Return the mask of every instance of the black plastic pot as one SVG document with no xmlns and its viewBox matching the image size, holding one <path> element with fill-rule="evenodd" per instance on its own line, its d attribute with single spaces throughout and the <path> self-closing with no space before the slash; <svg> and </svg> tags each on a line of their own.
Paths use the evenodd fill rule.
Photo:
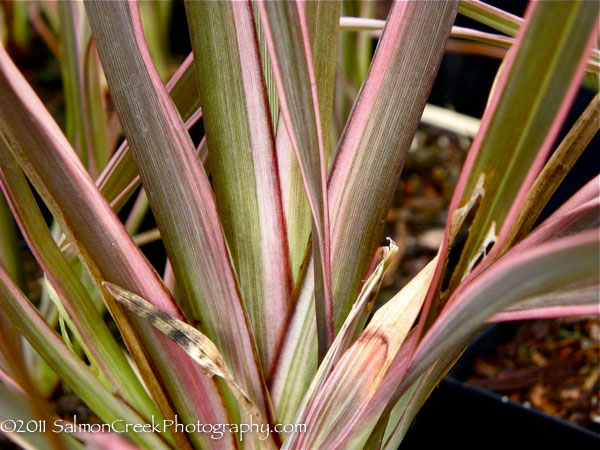
<svg viewBox="0 0 600 450">
<path fill-rule="evenodd" d="M 504 446 L 513 449 L 557 449 L 564 445 L 568 448 L 575 448 L 586 445 L 590 448 L 600 448 L 600 435 L 583 428 L 505 399 L 497 394 L 469 384 L 464 381 L 474 359 L 491 353 L 496 346 L 514 334 L 515 324 L 500 324 L 488 328 L 466 351 L 448 375 L 434 391 L 419 413 L 400 448 L 405 449 L 415 449 L 428 448 L 433 445 L 450 445 L 454 448 L 484 448 Z"/>
</svg>

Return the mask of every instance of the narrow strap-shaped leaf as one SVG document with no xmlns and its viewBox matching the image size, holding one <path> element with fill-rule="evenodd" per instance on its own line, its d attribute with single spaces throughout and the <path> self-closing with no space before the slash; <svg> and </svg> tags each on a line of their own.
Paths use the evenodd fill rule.
<svg viewBox="0 0 600 450">
<path fill-rule="evenodd" d="M 280 423 L 292 423 L 300 404 L 314 377 L 319 365 L 318 356 L 314 293 L 313 259 L 310 258 L 304 271 L 302 283 L 295 297 L 296 305 L 281 348 L 277 365 L 271 381 L 270 390 L 275 409 L 275 416 Z"/>
<path fill-rule="evenodd" d="M 544 162 L 581 79 L 592 42 L 598 9 L 596 4 L 565 2 L 557 3 L 533 2 L 528 7 L 525 21 L 514 44 L 498 74 L 480 128 L 465 162 L 450 208 L 445 237 L 442 243 L 440 261 L 419 324 L 420 331 L 430 326 L 452 293 L 464 278 L 481 270 L 499 256 L 501 247 L 510 230 L 527 192 Z M 458 234 L 468 226 L 469 231 L 467 241 L 460 254 L 459 262 L 450 274 L 445 274 L 448 252 Z M 451 281 L 442 286 L 443 277 Z M 442 287 L 446 290 L 440 295 Z M 472 219 L 465 223 L 468 216 Z"/>
<path fill-rule="evenodd" d="M 382 441 L 382 445 L 376 448 L 387 450 L 394 450 L 398 448 L 408 431 L 415 417 L 435 387 L 439 384 L 439 380 L 444 376 L 448 369 L 448 365 L 443 360 L 438 362 L 431 367 L 410 386 L 390 411 L 389 417 Z M 380 419 L 380 424 L 385 417 L 386 413 L 385 411 Z"/>
<path fill-rule="evenodd" d="M 331 125 L 332 121 L 335 74 L 335 64 L 337 57 L 338 30 L 337 23 L 341 8 L 341 2 L 337 0 L 315 1 L 306 2 L 307 19 L 315 70 L 325 157 L 328 168 L 334 156 Z M 276 141 L 279 173 L 289 242 L 292 277 L 294 286 L 297 284 L 305 257 L 311 232 L 311 218 L 298 162 L 294 155 L 282 115 L 279 115 L 279 120 L 274 122 L 276 126 Z"/>
<path fill-rule="evenodd" d="M 459 13 L 510 36 L 516 36 L 523 21 L 520 17 L 485 3 L 479 0 L 461 0 L 459 8 Z"/>
<path fill-rule="evenodd" d="M 530 248 L 556 238 L 566 236 L 580 232 L 583 230 L 600 226 L 600 216 L 598 212 L 600 208 L 600 175 L 598 175 L 590 181 L 533 231 L 522 241 L 518 244 L 518 248 Z M 591 193 L 592 197 L 588 198 Z"/>
<path fill-rule="evenodd" d="M 395 191 L 405 155 L 410 146 L 443 53 L 443 48 L 456 14 L 457 2 L 436 2 L 436 8 L 431 8 L 430 2 L 394 2 L 369 72 L 339 145 L 329 181 L 329 194 L 332 237 L 332 276 L 337 327 L 341 326 L 359 292 L 361 282 L 383 231 L 383 223 Z M 273 380 L 273 400 L 277 407 L 278 417 L 292 418 L 317 368 L 316 343 L 314 333 L 315 322 L 309 316 L 314 315 L 311 280 L 304 276 L 294 313 Z"/>
<path fill-rule="evenodd" d="M 103 170 L 113 149 L 108 147 L 107 130 L 107 108 L 102 75 L 102 71 L 94 40 L 90 38 L 85 54 L 84 81 L 85 96 L 87 105 L 86 117 L 85 119 L 89 118 L 89 132 L 93 157 L 95 162 L 94 167 L 98 173 Z"/>
<path fill-rule="evenodd" d="M 308 408 L 311 407 L 328 376 L 350 346 L 358 331 L 364 316 L 370 312 L 379 291 L 385 271 L 393 257 L 397 252 L 397 246 L 391 240 L 389 247 L 383 247 L 379 261 L 368 278 L 365 282 L 358 298 L 322 362 L 303 399 L 293 423 L 304 423 L 308 412 Z M 287 437 L 284 448 L 292 448 L 298 439 L 298 435 Z"/>
<path fill-rule="evenodd" d="M 331 207 L 332 253 L 335 257 L 332 264 L 332 278 L 334 297 L 340 306 L 336 310 L 336 324 L 343 320 L 358 291 L 361 278 L 380 239 L 383 228 L 383 220 L 390 206 L 406 153 L 410 146 L 443 53 L 443 45 L 447 38 L 456 13 L 457 2 L 437 2 L 434 9 L 428 2 L 394 2 L 368 75 L 357 99 L 345 130 L 341 138 L 329 181 L 329 196 Z"/>
<path fill-rule="evenodd" d="M 556 289 L 531 296 L 512 304 L 507 308 L 489 318 L 486 322 L 535 319 L 597 314 L 599 293 L 597 273 L 581 281 L 563 285 Z M 581 232 L 583 230 L 600 226 L 600 177 L 596 177 L 579 191 L 512 251 L 523 252 L 558 238 Z M 413 406 L 405 412 L 401 423 L 391 425 L 396 427 L 387 445 L 391 448 L 397 446 L 418 408 L 418 404 Z M 443 374 L 442 370 L 448 362 L 438 361 L 434 366 L 435 372 L 428 371 L 419 390 L 421 396 L 427 395 Z"/>
<path fill-rule="evenodd" d="M 211 377 L 215 376 L 223 379 L 236 398 L 239 406 L 246 416 L 247 420 L 259 422 L 262 428 L 267 425 L 260 411 L 248 395 L 235 379 L 235 374 L 231 373 L 224 359 L 214 344 L 210 339 L 193 327 L 165 313 L 138 296 L 115 285 L 105 283 L 106 287 L 117 300 L 138 315 L 146 320 L 176 343 L 198 363 L 206 375 Z M 255 445 L 260 448 L 270 448 L 269 443 L 260 438 L 252 440 L 250 445 Z M 255 432 L 251 435 L 256 437 Z"/>
<path fill-rule="evenodd" d="M 450 36 L 454 38 L 464 39 L 504 48 L 509 48 L 514 44 L 515 38 L 493 33 L 483 32 L 478 30 L 457 26 L 453 26 L 451 30 Z M 357 17 L 340 17 L 340 29 L 350 31 L 370 31 L 373 36 L 380 37 L 380 30 L 384 30 L 385 20 L 372 19 Z M 594 49 L 589 59 L 586 70 L 591 73 L 596 73 L 600 72 L 600 56 L 598 50 Z M 510 36 L 514 36 L 518 33 L 518 28 L 522 23 L 522 19 L 514 16 L 517 20 L 518 25 L 514 30 L 514 34 L 510 33 Z M 463 1 L 459 7 L 459 13 L 462 12 Z M 480 2 L 475 2 L 479 5 L 491 6 Z M 501 10 L 493 8 L 503 14 L 508 14 Z M 477 20 L 480 18 L 476 16 L 473 19 Z"/>
<path fill-rule="evenodd" d="M 599 293 L 598 282 L 598 273 L 579 282 L 563 285 L 556 289 L 526 298 L 513 304 L 489 318 L 486 322 L 551 318 L 582 315 L 593 315 L 597 313 Z M 588 183 L 514 249 L 513 252 L 517 251 L 522 252 L 561 237 L 568 236 L 583 230 L 600 226 L 600 175 Z M 399 443 L 418 408 L 418 404 L 409 407 L 403 414 L 401 422 L 391 423 L 391 427 L 395 428 L 389 438 L 386 448 L 395 448 Z M 443 374 L 447 363 L 441 359 L 427 372 L 417 393 L 423 400 Z"/>
<path fill-rule="evenodd" d="M 0 191 L 0 262 L 11 277 L 20 288 L 25 290 L 25 276 L 23 264 L 23 260 L 20 249 L 19 236 L 19 232 L 12 215 L 7 201 Z M 3 146 L 0 141 L 0 148 Z"/>
<path fill-rule="evenodd" d="M 325 158 L 328 167 L 335 155 L 331 137 L 332 130 L 336 67 L 339 31 L 339 24 L 342 0 L 329 0 L 327 1 L 305 1 L 306 17 L 314 64 L 314 69 L 317 92 Z"/>
<path fill-rule="evenodd" d="M 459 13 L 488 26 L 509 36 L 517 36 L 519 28 L 523 23 L 523 18 L 510 13 L 480 0 L 461 0 L 459 8 Z M 591 56 L 589 65 L 595 67 L 595 72 L 597 72 L 599 67 L 600 57 L 596 44 Z"/>
<path fill-rule="evenodd" d="M 31 250 L 54 290 L 62 301 L 91 355 L 88 355 L 99 367 L 121 397 L 128 401 L 148 418 L 159 413 L 132 370 L 121 349 L 111 334 L 102 317 L 77 275 L 72 269 L 53 240 L 26 180 L 16 162 L 3 142 L 0 142 L 0 185 L 10 202 L 14 215 Z"/>
<path fill-rule="evenodd" d="M 599 283 L 598 272 L 578 282 L 565 284 L 553 290 L 534 295 L 512 304 L 501 312 L 495 314 L 486 322 L 539 319 L 587 315 L 594 315 L 598 314 Z M 597 228 L 600 224 L 600 197 L 598 193 L 600 186 L 597 177 L 568 201 L 520 244 L 513 252 L 522 252 L 553 240 L 562 236 L 568 236 L 587 228 Z M 385 448 L 397 448 L 420 405 L 446 371 L 447 362 L 442 359 L 435 364 L 426 372 L 417 392 L 417 403 L 409 405 L 400 422 L 393 422 L 390 415 L 391 432 Z M 596 196 L 594 200 L 588 200 L 589 186 Z"/>
<path fill-rule="evenodd" d="M 163 1 L 143 1 L 139 2 L 140 14 L 145 38 L 150 56 L 161 78 L 165 80 L 169 72 L 169 35 L 172 0 L 165 0 Z"/>
<path fill-rule="evenodd" d="M 457 266 L 454 270 L 450 286 L 451 292 L 495 243 L 496 253 L 510 230 L 526 194 L 545 160 L 580 82 L 588 55 L 595 36 L 593 32 L 597 24 L 598 6 L 595 2 L 561 2 L 557 3 L 535 2 L 530 5 L 516 43 L 500 71 L 480 128 L 466 162 L 451 206 L 449 227 L 456 231 L 462 216 L 461 208 L 481 192 L 478 209 L 474 214 L 468 237 Z M 455 238 L 451 234 L 449 242 Z"/>
<path fill-rule="evenodd" d="M 600 290 L 598 277 L 574 285 L 564 286 L 554 292 L 526 299 L 495 315 L 489 321 L 522 320 L 536 318 L 542 318 L 563 317 L 577 315 L 596 314 L 598 310 L 598 300 L 600 296 Z M 553 239 L 574 234 L 586 229 L 600 227 L 600 176 L 597 176 L 547 219 L 516 247 L 522 251 Z M 589 200 L 585 194 L 590 186 L 595 193 L 595 197 Z"/>
<path fill-rule="evenodd" d="M 66 234 L 100 289 L 101 281 L 108 280 L 139 294 L 170 314 L 181 317 L 180 312 L 158 276 L 133 242 L 79 161 L 59 127 L 9 58 L 4 48 L 0 45 L 0 88 L 3 94 L 0 98 L 0 135 Z M 221 423 L 228 418 L 214 382 L 204 377 L 193 361 L 176 345 L 152 328 L 135 317 L 127 317 L 109 293 L 102 291 L 103 296 L 124 340 L 136 362 L 147 387 L 166 420 L 174 420 L 174 407 L 181 420 L 188 422 Z M 200 434 L 190 435 L 191 439 L 210 448 L 216 445 L 214 441 Z M 181 433 L 174 433 L 178 447 L 189 448 L 187 438 Z"/>
<path fill-rule="evenodd" d="M 582 315 L 586 314 L 591 315 L 597 314 L 599 293 L 598 274 L 579 282 L 521 300 L 489 318 L 487 322 L 549 318 Z M 519 246 L 519 251 L 530 249 L 557 238 L 600 226 L 600 191 L 599 176 L 585 186 L 523 241 Z M 390 413 L 390 434 L 385 448 L 396 448 L 407 430 L 421 403 L 444 373 L 447 362 L 439 361 L 424 374 L 416 394 L 419 399 L 416 404 L 408 405 L 406 410 L 402 414 L 401 421 L 394 422 Z"/>
<path fill-rule="evenodd" d="M 258 7 L 258 0 L 251 0 L 254 21 L 258 43 L 261 60 L 263 75 L 264 78 L 271 117 L 271 122 L 274 126 L 277 124 L 279 117 L 279 103 L 275 86 L 270 58 L 260 18 Z"/>
<path fill-rule="evenodd" d="M 401 350 L 385 375 L 377 392 L 353 420 L 349 420 L 345 429 L 338 430 L 339 434 L 344 436 L 344 442 L 351 442 L 358 436 L 363 436 L 366 430 L 363 424 L 368 421 L 374 426 L 373 418 L 378 418 L 389 404 L 393 405 L 408 388 L 434 363 L 439 368 L 429 375 L 435 380 L 461 352 L 464 347 L 482 328 L 486 320 L 495 313 L 527 297 L 553 291 L 564 285 L 595 277 L 600 269 L 597 255 L 600 250 L 599 229 L 592 229 L 579 234 L 558 239 L 524 251 L 510 251 L 470 283 L 454 293 L 461 301 L 451 302 L 422 340 L 413 356 L 410 351 L 404 353 L 404 358 Z M 412 345 L 405 345 L 408 350 Z"/>
<path fill-rule="evenodd" d="M 311 215 L 297 159 L 294 154 L 284 122 L 280 114 L 277 124 L 276 145 L 278 169 L 284 214 L 286 223 L 290 260 L 290 267 L 293 287 L 297 287 L 301 277 L 301 271 L 311 239 Z"/>
<path fill-rule="evenodd" d="M 335 334 L 333 319 L 333 301 L 331 291 L 329 214 L 327 194 L 327 171 L 314 64 L 309 35 L 305 3 L 301 1 L 271 2 L 260 1 L 258 6 L 273 70 L 274 79 L 277 90 L 282 118 L 288 134 L 289 141 L 298 161 L 313 221 L 312 235 L 313 243 L 312 248 L 315 261 L 315 300 L 319 355 L 320 360 L 332 342 Z"/>
<path fill-rule="evenodd" d="M 98 178 L 96 183 L 107 200 L 112 204 L 126 189 L 130 196 L 139 185 L 138 172 L 130 152 L 129 144 L 124 140 Z M 199 97 L 197 90 L 192 54 L 190 54 L 181 65 L 166 85 L 175 104 L 187 127 L 191 127 L 201 116 Z M 114 207 L 116 211 L 125 203 L 129 196 L 120 199 Z"/>
<path fill-rule="evenodd" d="M 597 315 L 599 308 L 598 300 L 600 297 L 599 278 L 588 280 L 585 286 L 563 289 L 546 295 L 536 296 L 527 299 L 507 309 L 492 316 L 488 321 L 489 323 L 511 321 L 535 320 Z"/>
<path fill-rule="evenodd" d="M 600 271 L 598 256 L 600 249 L 600 230 L 596 228 L 576 235 L 566 237 L 523 251 L 516 247 L 504 257 L 471 282 L 464 285 L 455 294 L 461 300 L 451 303 L 424 337 L 417 349 L 408 375 L 405 382 L 410 382 L 418 374 L 443 354 L 451 352 L 457 353 L 464 344 L 491 314 L 521 299 L 545 292 L 550 292 L 572 283 L 596 277 Z"/>
<path fill-rule="evenodd" d="M 181 64 L 166 84 L 165 86 L 183 120 L 187 122 L 193 116 L 200 113 L 200 99 L 196 82 L 196 71 L 194 64 L 193 53 L 190 53 Z"/>
<path fill-rule="evenodd" d="M 91 125 L 89 119 L 87 107 L 87 98 L 85 94 L 84 69 L 84 56 L 85 52 L 84 33 L 84 24 L 83 5 L 79 2 L 66 1 L 58 3 L 58 15 L 60 20 L 59 35 L 61 47 L 61 68 L 65 98 L 66 134 L 73 145 L 78 151 L 83 164 L 90 169 L 92 173 L 97 173 L 93 156 L 91 137 Z M 91 162 L 93 167 L 88 167 Z"/>
<path fill-rule="evenodd" d="M 300 418 L 300 423 L 307 423 L 307 431 L 300 435 L 296 434 L 297 442 L 296 448 L 348 448 L 343 442 L 344 434 L 340 432 L 340 424 L 349 424 L 355 416 L 373 396 L 405 339 L 423 304 L 435 267 L 436 259 L 434 259 L 394 297 L 376 312 L 366 328 L 355 342 L 344 354 L 315 397 L 305 417 Z"/>
<path fill-rule="evenodd" d="M 181 305 L 194 325 L 201 323 L 203 332 L 215 343 L 232 369 L 239 377 L 239 381 L 267 417 L 267 400 L 255 345 L 242 302 L 217 213 L 214 197 L 204 170 L 195 157 L 193 144 L 150 59 L 144 40 L 136 2 L 118 2 L 90 1 L 85 4 L 114 102 L 138 168 L 171 263 L 186 302 Z M 112 45 L 115 35 L 119 36 L 119 46 Z"/>
<path fill-rule="evenodd" d="M 277 168 L 273 131 L 251 5 L 249 1 L 225 2 L 188 1 L 186 5 L 191 33 L 199 91 L 203 107 L 205 134 L 210 153 L 211 175 L 217 206 L 238 278 L 241 292 L 258 348 L 264 373 L 269 373 L 290 311 L 291 278 L 287 240 Z"/>
<path fill-rule="evenodd" d="M 525 198 L 507 238 L 502 246 L 505 251 L 517 242 L 524 238 L 531 229 L 545 206 L 558 187 L 600 128 L 600 94 L 596 94 L 590 103 L 551 156 L 531 187 Z"/>
<path fill-rule="evenodd" d="M 114 423 L 117 429 L 124 431 L 124 424 L 142 424 L 146 423 L 129 405 L 108 391 L 97 381 L 89 370 L 66 346 L 62 340 L 47 324 L 36 309 L 22 293 L 8 276 L 2 266 L 0 266 L 0 307 L 7 315 L 11 322 L 16 325 L 24 336 L 65 382 L 99 417 L 107 423 Z M 162 440 L 160 433 L 133 433 L 131 427 L 128 434 L 137 444 L 145 448 L 166 449 L 170 447 Z"/>
</svg>

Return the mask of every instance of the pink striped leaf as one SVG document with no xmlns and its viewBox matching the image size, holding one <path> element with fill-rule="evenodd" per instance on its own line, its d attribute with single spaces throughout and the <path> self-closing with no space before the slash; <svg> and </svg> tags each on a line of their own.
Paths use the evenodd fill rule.
<svg viewBox="0 0 600 450">
<path fill-rule="evenodd" d="M 490 318 L 491 322 L 501 321 L 588 315 L 594 315 L 600 313 L 600 284 L 599 273 L 584 282 L 562 286 L 561 289 L 544 295 L 527 298 Z M 557 211 L 547 219 L 516 247 L 512 251 L 522 251 L 563 236 L 574 234 L 586 229 L 600 227 L 600 174 L 592 180 L 570 199 Z M 589 199 L 589 193 L 595 197 Z"/>
<path fill-rule="evenodd" d="M 599 310 L 598 300 L 600 296 L 598 285 L 598 274 L 582 281 L 563 286 L 556 290 L 539 294 L 517 302 L 502 311 L 493 315 L 487 322 L 534 319 L 598 314 Z M 589 182 L 512 251 L 522 252 L 561 237 L 581 232 L 583 230 L 600 226 L 600 175 Z M 389 412 L 389 420 L 384 441 L 387 448 L 394 448 L 398 446 L 420 406 L 447 370 L 449 362 L 443 358 L 427 371 L 413 395 L 414 399 L 408 404 L 402 404 L 402 399 L 393 407 L 389 404 L 379 420 L 387 422 Z M 396 361 L 397 369 L 407 362 Z"/>
<path fill-rule="evenodd" d="M 322 133 L 325 158 L 328 168 L 334 156 L 334 147 L 331 136 L 336 60 L 337 60 L 338 26 L 341 4 L 340 0 L 331 0 L 323 2 L 315 1 L 305 2 L 306 16 L 313 57 Z M 280 113 L 278 120 L 273 121 L 276 126 L 276 143 L 278 159 L 278 165 L 289 243 L 293 282 L 295 287 L 301 278 L 301 271 L 306 255 L 311 233 L 311 221 L 310 210 L 304 190 L 300 169 L 292 147 L 282 115 Z"/>
<path fill-rule="evenodd" d="M 457 2 L 438 2 L 436 9 L 426 2 L 395 2 L 392 8 L 366 80 L 362 87 L 340 141 L 329 182 L 329 192 L 332 239 L 332 283 L 336 307 L 336 325 L 340 325 L 357 295 L 363 275 L 382 236 L 384 219 L 391 204 L 406 153 L 410 146 L 443 53 L 443 44 L 447 40 L 456 12 Z M 423 32 L 429 33 L 425 39 Z"/>
<path fill-rule="evenodd" d="M 57 246 L 39 209 L 25 177 L 4 142 L 0 141 L 0 186 L 3 190 L 22 233 L 28 245 L 50 284 L 60 299 L 82 338 L 86 348 L 86 355 L 90 361 L 103 375 L 120 395 L 143 413 L 148 413 L 148 417 L 160 414 L 132 370 L 122 350 L 113 336 L 79 278 Z"/>
<path fill-rule="evenodd" d="M 180 305 L 194 326 L 201 324 L 201 329 L 215 344 L 224 357 L 229 367 L 238 375 L 240 384 L 267 418 L 268 404 L 258 356 L 217 212 L 215 201 L 207 176 L 194 154 L 195 148 L 176 109 L 151 61 L 143 36 L 138 8 L 135 2 L 88 1 L 86 5 L 88 16 L 98 47 L 110 91 L 135 160 L 164 244 L 184 300 Z M 119 35 L 119 46 L 113 46 L 115 35 Z M 136 293 L 123 284 L 115 283 L 132 292 Z"/>
<path fill-rule="evenodd" d="M 199 93 L 202 100 L 207 145 L 210 149 L 210 161 L 212 181 L 217 206 L 238 278 L 242 296 L 256 341 L 264 373 L 269 373 L 286 323 L 284 319 L 291 313 L 291 279 L 287 239 L 277 167 L 273 129 L 262 69 L 256 30 L 250 1 L 228 2 L 206 2 L 188 1 L 186 5 L 192 40 Z"/>
<path fill-rule="evenodd" d="M 139 187 L 140 181 L 137 169 L 131 155 L 128 142 L 124 140 L 101 173 L 96 183 L 104 196 L 111 204 L 117 213 L 123 205 L 135 191 Z M 195 73 L 192 54 L 190 54 L 181 65 L 166 85 L 167 89 L 188 129 L 196 123 L 202 115 L 196 84 Z"/>
<path fill-rule="evenodd" d="M 451 246 L 469 210 L 473 217 L 466 242 L 458 263 L 452 274 L 449 288 L 451 293 L 487 254 L 497 252 L 508 234 L 529 189 L 545 161 L 581 80 L 595 34 L 594 30 L 597 25 L 598 5 L 592 2 L 567 2 L 553 3 L 535 2 L 530 4 L 516 40 L 499 72 L 478 133 L 470 151 L 451 205 L 447 233 L 447 243 Z"/>
<path fill-rule="evenodd" d="M 331 290 L 329 213 L 327 195 L 327 172 L 314 63 L 308 29 L 306 4 L 302 1 L 276 2 L 262 1 L 257 4 L 268 49 L 283 122 L 286 128 L 290 144 L 298 161 L 300 171 L 307 196 L 313 222 L 312 233 L 312 248 L 315 264 L 314 276 L 315 282 L 315 297 L 319 358 L 321 359 L 332 342 L 335 334 L 333 319 L 334 311 Z"/>
<path fill-rule="evenodd" d="M 329 197 L 332 238 L 332 281 L 335 303 L 335 321 L 337 327 L 341 327 L 356 298 L 370 261 L 382 237 L 384 219 L 391 204 L 406 153 L 410 146 L 443 53 L 443 49 L 456 14 L 457 1 L 437 2 L 434 9 L 429 2 L 410 2 L 394 2 L 368 76 L 357 100 L 339 145 L 329 181 Z M 279 417 L 292 419 L 317 368 L 317 361 L 312 286 L 309 277 L 304 277 L 299 293 L 296 307 L 273 380 L 273 395 Z M 312 269 L 312 263 L 308 263 L 307 273 Z"/>
<path fill-rule="evenodd" d="M 220 424 L 227 416 L 222 404 L 220 395 L 214 382 L 204 377 L 193 361 L 176 345 L 136 317 L 126 315 L 107 292 L 101 288 L 101 281 L 108 280 L 139 294 L 171 315 L 181 318 L 181 313 L 156 273 L 131 239 L 83 167 L 60 129 L 3 49 L 0 45 L 0 88 L 4 94 L 0 98 L 0 135 L 48 207 L 96 282 L 128 348 L 139 368 L 145 383 L 165 419 L 173 419 L 176 410 L 181 420 L 193 422 L 199 420 Z M 178 446 L 189 448 L 188 438 L 177 432 L 174 436 Z M 215 441 L 201 436 L 191 436 L 211 448 Z"/>
<path fill-rule="evenodd" d="M 527 194 L 501 250 L 505 251 L 524 238 L 531 229 L 545 206 L 584 150 L 590 143 L 600 128 L 600 94 L 596 94 L 556 149 L 535 180 Z M 600 180 L 596 179 L 597 192 L 600 188 Z M 576 202 L 570 201 L 578 206 Z"/>
<path fill-rule="evenodd" d="M 294 419 L 294 423 L 305 423 L 309 410 L 326 381 L 328 376 L 351 345 L 358 331 L 362 328 L 365 317 L 370 312 L 379 291 L 385 271 L 398 249 L 394 242 L 390 241 L 389 247 L 382 247 L 377 256 L 377 262 L 365 283 L 358 298 L 322 362 L 305 396 Z M 293 448 L 300 436 L 294 435 L 285 440 L 285 448 Z"/>
<path fill-rule="evenodd" d="M 342 447 L 351 443 L 359 446 L 367 440 L 371 431 L 363 424 L 368 421 L 373 427 L 388 405 L 394 405 L 414 382 L 429 368 L 435 365 L 436 369 L 430 373 L 426 388 L 428 393 L 466 345 L 484 326 L 487 319 L 498 312 L 526 298 L 558 290 L 563 286 L 586 281 L 596 276 L 600 268 L 597 256 L 600 249 L 600 229 L 595 228 L 575 235 L 560 238 L 523 251 L 510 251 L 471 282 L 462 286 L 454 294 L 459 300 L 450 302 L 419 344 L 411 358 L 410 344 L 402 347 L 383 379 L 377 392 L 353 417 L 348 419 L 343 427 L 337 431 L 338 442 Z"/>
<path fill-rule="evenodd" d="M 597 256 L 600 249 L 600 229 L 596 228 L 574 235 L 560 238 L 523 251 L 519 248 L 515 248 L 471 282 L 464 284 L 454 295 L 460 299 L 451 303 L 424 337 L 417 348 L 406 379 L 403 383 L 410 383 L 419 374 L 440 357 L 447 353 L 458 354 L 460 349 L 474 334 L 492 314 L 526 298 L 545 293 L 560 290 L 563 286 L 584 283 L 598 276 L 600 263 Z"/>
<path fill-rule="evenodd" d="M 56 372 L 61 378 L 104 422 L 117 424 L 117 429 L 125 431 L 123 426 L 118 424 L 143 424 L 147 423 L 135 410 L 124 401 L 106 389 L 95 377 L 87 366 L 73 354 L 63 341 L 41 316 L 39 312 L 22 293 L 10 278 L 2 266 L 0 266 L 0 308 L 23 335 Z M 131 427 L 128 434 L 135 442 L 143 448 L 170 449 L 160 433 L 134 433 Z"/>
</svg>

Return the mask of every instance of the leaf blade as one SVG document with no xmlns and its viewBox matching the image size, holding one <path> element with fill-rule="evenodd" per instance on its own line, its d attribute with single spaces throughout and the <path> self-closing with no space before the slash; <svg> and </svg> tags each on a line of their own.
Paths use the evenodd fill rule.
<svg viewBox="0 0 600 450">
<path fill-rule="evenodd" d="M 240 375 L 240 382 L 263 412 L 269 409 L 254 342 L 240 297 L 238 285 L 229 257 L 209 182 L 203 168 L 196 159 L 192 142 L 151 61 L 143 36 L 138 10 L 135 3 L 90 1 L 86 5 L 92 30 L 97 40 L 100 55 L 117 110 L 141 176 L 163 240 L 179 286 L 187 299 L 182 305 L 191 320 L 201 322 L 203 331 L 217 346 L 233 370 Z M 115 32 L 120 36 L 120 46 L 111 46 Z M 171 183 L 165 183 L 165 172 L 172 176 Z M 123 67 L 122 60 L 127 60 L 132 63 Z"/>
<path fill-rule="evenodd" d="M 264 372 L 269 373 L 286 323 L 280 318 L 289 316 L 291 305 L 291 278 L 285 224 L 283 214 L 271 117 L 263 77 L 259 50 L 250 2 L 190 2 L 186 3 L 192 38 L 199 92 L 203 105 L 205 130 L 210 154 L 211 171 L 217 206 L 239 280 L 241 292 L 257 344 Z"/>
<path fill-rule="evenodd" d="M 485 173 L 482 196 L 467 241 L 451 283 L 451 288 L 468 274 L 476 258 L 491 239 L 497 244 L 496 251 L 506 237 L 528 189 L 547 154 L 577 87 L 583 73 L 583 64 L 591 46 L 597 8 L 595 4 L 575 4 L 561 3 L 559 8 L 542 3 L 530 5 L 525 23 L 501 73 L 482 122 L 482 126 L 473 144 L 474 151 L 470 152 L 457 192 L 450 211 L 472 198 L 479 176 Z M 513 148 L 510 152 L 502 151 L 507 148 Z"/>
<path fill-rule="evenodd" d="M 313 243 L 312 249 L 315 256 L 315 299 L 319 354 L 320 360 L 332 342 L 335 334 L 333 318 L 333 302 L 331 290 L 329 218 L 328 209 L 325 155 L 315 74 L 305 8 L 303 2 L 258 2 L 259 11 L 272 65 L 275 84 L 277 90 L 282 118 L 293 150 L 297 158 L 313 221 L 312 235 Z"/>
<path fill-rule="evenodd" d="M 102 280 L 109 280 L 141 294 L 155 305 L 174 315 L 181 315 L 179 310 L 158 276 L 132 241 L 84 169 L 58 126 L 0 45 L 0 83 L 4 94 L 0 97 L 0 135 L 68 237 L 99 287 Z M 175 416 L 173 408 L 158 380 L 159 378 L 171 395 L 173 404 L 183 419 L 193 421 L 199 417 L 217 424 L 227 417 L 215 385 L 201 376 L 192 360 L 176 346 L 142 323 L 125 315 L 107 292 L 102 293 L 124 339 L 128 346 L 156 403 L 167 420 Z M 175 439 L 184 449 L 190 444 L 180 433 L 175 433 Z M 208 398 L 212 404 L 197 404 L 191 402 L 190 398 Z M 151 366 L 142 347 L 151 348 L 154 360 Z M 208 439 L 204 444 L 210 447 L 215 443 Z M 200 435 L 191 438 L 203 440 Z"/>
<path fill-rule="evenodd" d="M 93 358 L 120 395 L 148 417 L 159 414 L 156 408 L 131 369 L 122 351 L 114 339 L 84 287 L 53 240 L 24 176 L 5 146 L 4 142 L 0 142 L 0 148 L 3 153 L 0 157 L 0 185 L 10 203 L 13 213 L 30 248 L 51 285 L 57 293 L 75 324 L 87 347 L 93 353 L 88 357 Z"/>
<path fill-rule="evenodd" d="M 370 73 L 359 97 L 340 143 L 331 172 L 328 189 L 332 235 L 332 286 L 335 302 L 336 327 L 341 325 L 359 291 L 360 283 L 381 237 L 383 221 L 396 188 L 405 153 L 409 148 L 442 55 L 443 44 L 447 38 L 456 13 L 457 2 L 437 2 L 434 10 L 425 2 L 395 2 L 372 64 Z M 305 276 L 300 287 L 295 312 L 291 319 L 287 338 L 284 342 L 278 366 L 273 378 L 273 397 L 279 416 L 291 421 L 317 367 L 316 344 L 314 337 L 315 323 L 311 316 L 315 314 L 312 295 L 313 286 L 309 276 Z M 307 264 L 309 275 L 314 261 Z M 423 29 L 428 33 L 428 38 L 423 38 Z M 398 111 L 387 115 L 388 110 Z"/>
<path fill-rule="evenodd" d="M 143 419 L 124 402 L 111 394 L 98 382 L 80 360 L 75 357 L 51 328 L 47 324 L 36 309 L 12 282 L 0 265 L 0 305 L 13 324 L 15 324 L 32 345 L 71 388 L 107 423 L 146 423 Z M 156 433 L 131 433 L 130 435 L 139 445 L 165 449 L 169 448 Z"/>
</svg>

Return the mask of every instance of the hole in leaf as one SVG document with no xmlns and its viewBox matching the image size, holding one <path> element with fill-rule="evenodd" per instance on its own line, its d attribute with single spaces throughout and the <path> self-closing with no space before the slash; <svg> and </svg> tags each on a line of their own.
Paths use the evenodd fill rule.
<svg viewBox="0 0 600 450">
<path fill-rule="evenodd" d="M 474 220 L 480 204 L 482 196 L 478 194 L 470 209 L 459 228 L 455 238 L 449 245 L 448 257 L 441 288 L 441 293 L 447 290 L 456 268 L 467 240 L 470 228 Z"/>
</svg>

